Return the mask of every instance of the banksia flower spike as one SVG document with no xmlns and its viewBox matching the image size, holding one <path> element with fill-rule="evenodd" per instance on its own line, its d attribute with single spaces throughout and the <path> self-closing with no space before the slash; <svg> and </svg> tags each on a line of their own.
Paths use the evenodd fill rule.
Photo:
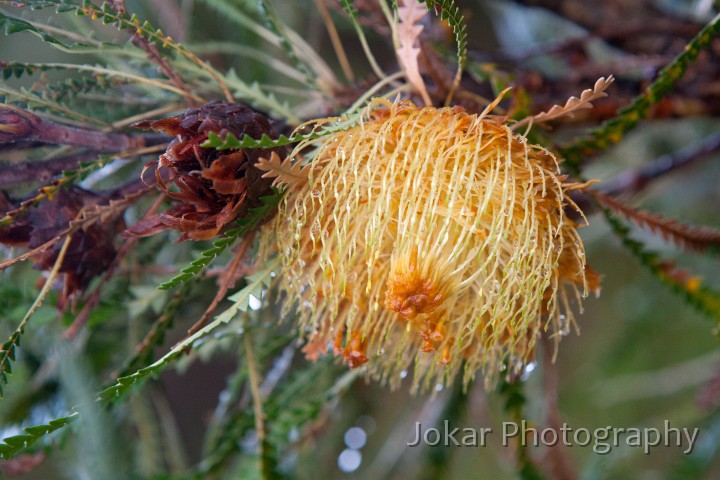
<svg viewBox="0 0 720 480">
<path fill-rule="evenodd" d="M 329 346 L 352 367 L 367 363 L 371 376 L 395 385 L 413 364 L 415 387 L 424 388 L 451 379 L 464 367 L 464 380 L 467 384 L 480 369 L 490 386 L 507 365 L 513 373 L 533 358 L 539 332 L 548 331 L 556 339 L 570 330 L 574 323 L 570 304 L 598 287 L 598 278 L 586 265 L 576 222 L 564 212 L 568 207 L 582 214 L 567 193 L 584 185 L 569 182 L 560 172 L 557 158 L 541 146 L 531 145 L 495 115 L 470 115 L 462 107 L 421 108 L 408 101 L 389 102 L 378 98 L 369 105 L 359 126 L 322 138 L 306 183 L 286 197 L 276 221 L 275 238 L 283 269 L 278 288 L 287 295 L 286 310 L 296 307 L 299 322 L 308 340 L 304 350 L 310 359 L 325 353 Z M 295 155 L 311 146 L 312 140 L 296 146 Z"/>
</svg>

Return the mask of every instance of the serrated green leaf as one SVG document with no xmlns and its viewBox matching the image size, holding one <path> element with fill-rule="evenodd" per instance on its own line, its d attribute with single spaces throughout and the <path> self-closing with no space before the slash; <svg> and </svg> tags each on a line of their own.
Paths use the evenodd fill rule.
<svg viewBox="0 0 720 480">
<path fill-rule="evenodd" d="M 215 132 L 210 132 L 206 141 L 200 145 L 204 148 L 213 148 L 219 150 L 257 148 L 267 149 L 284 146 L 295 143 L 313 140 L 352 128 L 358 123 L 360 117 L 357 112 L 348 117 L 339 119 L 335 121 L 322 125 L 318 128 L 313 129 L 310 133 L 302 134 L 295 134 L 289 137 L 281 135 L 274 140 L 264 133 L 259 140 L 245 134 L 241 141 L 233 134 L 229 133 L 223 138 L 219 137 Z"/>
<path fill-rule="evenodd" d="M 40 38 L 45 42 L 61 46 L 70 50 L 75 44 L 66 44 L 55 37 L 40 29 L 28 22 L 19 18 L 6 15 L 0 11 L 0 29 L 7 35 L 23 32 L 28 32 Z"/>
<path fill-rule="evenodd" d="M 460 10 L 454 0 L 419 0 L 426 4 L 427 9 L 439 13 L 441 20 L 448 20 L 448 24 L 452 29 L 455 37 L 457 49 L 456 55 L 458 66 L 454 81 L 454 87 L 458 85 L 467 61 L 467 26 Z M 449 96 L 446 103 L 450 98 Z"/>
<path fill-rule="evenodd" d="M 658 102 L 664 95 L 670 91 L 685 73 L 689 65 L 695 61 L 701 51 L 708 48 L 713 40 L 720 32 L 720 15 L 717 15 L 690 41 L 679 55 L 668 65 L 662 69 L 655 80 L 627 106 L 621 109 L 616 116 L 609 120 L 586 136 L 560 147 L 560 152 L 564 159 L 564 165 L 575 175 L 579 175 L 581 162 L 585 159 L 608 148 L 622 139 L 626 133 L 633 129 L 650 111 L 650 107 Z"/>
<path fill-rule="evenodd" d="M 3 442 L 10 446 L 14 448 L 25 448 L 33 439 L 33 435 L 21 434 L 14 436 L 8 437 L 3 439 Z"/>
<path fill-rule="evenodd" d="M 257 82 L 247 83 L 238 76 L 234 69 L 230 69 L 225 76 L 226 81 L 229 87 L 233 89 L 233 94 L 239 98 L 247 102 L 252 106 L 261 110 L 265 110 L 285 119 L 291 124 L 297 124 L 302 123 L 300 119 L 292 110 L 287 102 L 280 102 L 273 94 L 264 92 Z"/>
<path fill-rule="evenodd" d="M 207 335 L 220 326 L 230 321 L 238 312 L 245 311 L 247 307 L 244 300 L 253 292 L 257 293 L 261 289 L 270 285 L 271 273 L 275 265 L 271 263 L 266 269 L 249 277 L 250 282 L 245 287 L 235 294 L 237 300 L 228 310 L 217 316 L 215 320 L 174 346 L 167 354 L 152 364 L 132 374 L 118 378 L 115 384 L 105 389 L 98 394 L 97 399 L 101 404 L 106 404 L 116 400 L 129 391 L 141 379 L 150 375 L 156 375 L 172 362 L 179 357 L 199 339 Z"/>
<path fill-rule="evenodd" d="M 267 196 L 259 197 L 262 205 L 258 207 L 250 208 L 246 216 L 237 221 L 238 227 L 231 229 L 226 232 L 227 237 L 215 241 L 213 247 L 201 253 L 199 257 L 192 261 L 191 264 L 181 269 L 181 273 L 177 275 L 168 281 L 161 284 L 158 288 L 165 290 L 170 289 L 192 278 L 200 272 L 239 238 L 244 235 L 249 231 L 260 225 L 277 206 L 283 194 L 280 190 L 274 190 L 273 194 Z"/>
<path fill-rule="evenodd" d="M 0 457 L 6 460 L 10 458 L 15 454 L 24 449 L 30 446 L 45 436 L 77 420 L 80 415 L 76 412 L 68 416 L 52 420 L 46 424 L 31 426 L 24 429 L 25 434 L 16 435 L 2 439 L 0 445 Z"/>
<path fill-rule="evenodd" d="M 30 435 L 35 437 L 43 435 L 51 431 L 51 427 L 48 425 L 36 425 L 38 426 L 33 426 L 25 428 L 25 431 Z"/>
</svg>

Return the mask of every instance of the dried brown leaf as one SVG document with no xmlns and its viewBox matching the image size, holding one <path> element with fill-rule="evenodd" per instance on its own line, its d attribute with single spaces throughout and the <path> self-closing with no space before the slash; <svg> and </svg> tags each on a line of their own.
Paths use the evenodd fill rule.
<svg viewBox="0 0 720 480">
<path fill-rule="evenodd" d="M 419 47 L 415 46 L 424 27 L 418 24 L 427 13 L 427 9 L 416 0 L 404 0 L 403 5 L 398 7 L 398 15 L 399 23 L 397 28 L 399 44 L 399 48 L 396 51 L 399 63 L 403 67 L 406 76 L 408 80 L 421 95 L 426 105 L 431 105 L 431 100 L 429 96 L 423 79 L 420 73 L 418 62 L 418 57 L 421 50 Z"/>
<path fill-rule="evenodd" d="M 720 230 L 706 226 L 693 226 L 680 224 L 677 220 L 665 218 L 661 215 L 639 210 L 612 197 L 598 192 L 587 190 L 602 206 L 622 215 L 639 226 L 647 228 L 667 240 L 689 251 L 704 252 L 711 248 L 720 249 Z"/>
<path fill-rule="evenodd" d="M 592 89 L 587 89 L 582 92 L 580 98 L 574 96 L 567 100 L 564 106 L 554 105 L 550 110 L 531 117 L 532 121 L 537 122 L 544 122 L 554 120 L 564 116 L 573 116 L 579 110 L 592 108 L 592 102 L 596 100 L 607 96 L 606 90 L 614 81 L 614 77 L 611 75 L 606 78 L 604 77 L 599 78 Z"/>
</svg>

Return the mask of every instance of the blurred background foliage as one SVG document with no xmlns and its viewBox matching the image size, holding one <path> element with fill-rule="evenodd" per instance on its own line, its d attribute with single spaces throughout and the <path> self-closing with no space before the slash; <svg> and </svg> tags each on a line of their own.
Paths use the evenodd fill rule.
<svg viewBox="0 0 720 480">
<path fill-rule="evenodd" d="M 485 391 L 478 381 L 463 396 L 454 386 L 431 396 L 411 396 L 407 387 L 395 391 L 354 378 L 354 374 L 328 360 L 313 365 L 301 357 L 288 322 L 278 324 L 278 308 L 254 309 L 257 298 L 250 299 L 251 330 L 236 322 L 218 330 L 161 374 L 107 408 L 98 408 L 91 400 L 118 375 L 131 373 L 165 354 L 200 316 L 218 288 L 215 277 L 206 276 L 170 291 L 156 289 L 209 245 L 171 242 L 178 234 L 168 233 L 139 241 L 128 257 L 128 265 L 108 282 L 84 329 L 71 341 L 63 336 L 76 317 L 71 308 L 58 315 L 56 292 L 52 290 L 28 324 L 0 404 L 1 438 L 19 434 L 22 427 L 44 424 L 77 408 L 82 417 L 0 464 L 3 473 L 29 479 L 212 478 L 253 478 L 278 475 L 304 479 L 327 478 L 518 478 L 518 453 L 491 436 L 489 446 L 476 448 L 406 447 L 416 422 L 441 424 L 448 417 L 456 426 L 501 429 L 502 422 L 511 420 L 503 393 Z M 590 447 L 566 449 L 573 466 L 548 478 L 615 479 L 720 478 L 720 351 L 718 347 L 718 319 L 702 315 L 649 272 L 622 246 L 600 213 L 594 212 L 582 232 L 590 264 L 604 276 L 601 297 L 589 299 L 579 320 L 581 334 L 564 338 L 553 366 L 544 354 L 518 383 L 524 395 L 523 416 L 541 426 L 551 407 L 548 379 L 557 376 L 557 408 L 563 421 L 576 428 L 619 427 L 660 427 L 666 419 L 674 426 L 701 429 L 698 446 L 690 456 L 675 448 L 655 448 L 650 456 L 635 448 L 616 448 L 606 455 L 595 454 Z M 717 4 L 704 0 L 465 1 L 458 2 L 469 28 L 469 60 L 463 82 L 468 90 L 492 99 L 493 85 L 512 85 L 530 98 L 529 109 L 538 112 L 592 85 L 597 77 L 613 74 L 618 82 L 592 112 L 542 133 L 560 143 L 571 140 L 607 119 L 642 91 L 717 12 Z M 687 223 L 720 227 L 720 140 L 720 45 L 717 38 L 649 117 L 619 143 L 586 162 L 582 175 L 618 189 L 624 202 Z M 301 119 L 336 113 L 315 97 L 295 94 L 299 84 L 271 67 L 257 55 L 288 62 L 281 49 L 273 48 L 232 19 L 228 9 L 248 12 L 248 18 L 258 18 L 255 1 L 128 0 L 126 7 L 208 61 L 221 73 L 233 68 L 240 78 L 274 89 Z M 110 81 L 105 87 L 71 97 L 70 104 L 86 117 L 111 122 L 174 103 L 181 112 L 182 99 L 164 92 L 123 97 L 121 84 Z M 0 273 L 0 332 L 9 338 L 37 296 L 39 272 L 31 268 L 9 268 Z M 271 1 L 283 22 L 296 31 L 342 76 L 314 1 Z M 28 33 L 0 37 L 1 62 L 66 62 L 94 65 L 100 61 L 96 55 L 67 55 Z M 250 335 L 264 378 L 269 447 L 261 460 L 274 464 L 259 469 L 243 336 Z M 703 285 L 720 288 L 717 256 L 690 254 L 635 226 L 630 235 L 699 278 Z M 91 35 L 99 40 L 124 44 L 130 36 L 114 27 L 74 16 L 2 7 L 1 12 Z M 327 7 L 342 38 L 358 81 L 348 88 L 347 96 L 372 84 L 372 74 L 354 30 L 339 2 L 327 1 Z M 383 67 L 394 72 L 395 58 L 384 19 L 372 0 L 357 1 L 371 47 Z M 87 188 L 109 188 L 138 177 L 147 158 L 117 163 L 81 184 Z M 149 356 L 129 365 L 128 360 L 156 320 L 175 308 L 172 328 Z M 450 64 L 455 54 L 446 28 L 435 19 L 425 27 L 439 57 Z M 78 72 L 47 71 L 41 82 L 46 86 L 87 78 Z M 155 68 L 136 59 L 108 57 L 119 71 L 129 66 L 156 78 Z M 14 90 L 44 88 L 35 77 L 6 78 L 2 85 Z M 0 150 L 3 169 L 27 160 L 28 151 Z M 653 166 L 667 169 L 640 185 L 622 183 Z M 125 212 L 125 223 L 130 226 L 152 202 L 146 198 Z M 553 461 L 547 449 L 529 449 L 539 466 Z M 25 183 L 2 187 L 19 196 L 33 190 Z M 226 251 L 213 265 L 224 266 L 233 256 Z M 671 161 L 684 155 L 692 158 L 676 169 Z M 2 257 L 13 258 L 23 250 L 6 248 Z M 28 154 L 42 159 L 48 152 L 40 148 Z"/>
</svg>

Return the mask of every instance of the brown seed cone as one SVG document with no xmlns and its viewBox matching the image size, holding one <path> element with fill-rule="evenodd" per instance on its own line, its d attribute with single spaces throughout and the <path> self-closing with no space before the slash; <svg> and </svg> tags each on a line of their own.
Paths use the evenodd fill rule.
<svg viewBox="0 0 720 480">
<path fill-rule="evenodd" d="M 146 165 L 146 170 L 154 169 L 156 185 L 164 194 L 178 201 L 170 209 L 147 219 L 131 227 L 127 232 L 134 235 L 146 236 L 171 228 L 183 232 L 180 240 L 194 239 L 199 240 L 212 238 L 231 222 L 243 216 L 249 207 L 260 205 L 259 197 L 270 194 L 272 180 L 260 178 L 264 174 L 253 165 L 262 157 L 269 158 L 273 151 L 284 157 L 284 148 L 267 149 L 227 150 L 222 151 L 200 146 L 207 138 L 210 131 L 222 137 L 230 133 L 240 138 L 246 135 L 259 139 L 263 134 L 273 137 L 277 136 L 270 121 L 266 116 L 243 105 L 217 101 L 188 111 L 180 116 L 134 124 L 139 128 L 156 130 L 175 136 L 159 159 Z M 174 183 L 177 188 L 171 189 L 169 183 Z"/>
<path fill-rule="evenodd" d="M 71 295 L 86 289 L 92 279 L 106 271 L 112 263 L 116 255 L 114 242 L 116 234 L 125 227 L 121 216 L 117 216 L 106 221 L 94 223 L 73 233 L 70 244 L 59 270 L 60 274 L 65 274 L 63 287 L 57 306 L 62 310 L 67 306 Z M 0 243 L 11 246 L 22 246 L 33 249 L 41 246 L 66 230 L 71 221 L 75 220 L 82 211 L 107 202 L 105 198 L 77 187 L 62 189 L 50 200 L 40 203 L 37 208 L 30 209 L 27 215 L 17 218 L 11 225 L 0 230 Z M 64 242 L 60 241 L 32 258 L 36 268 L 45 271 L 52 270 Z M 0 191 L 0 215 L 18 206 Z"/>
</svg>

